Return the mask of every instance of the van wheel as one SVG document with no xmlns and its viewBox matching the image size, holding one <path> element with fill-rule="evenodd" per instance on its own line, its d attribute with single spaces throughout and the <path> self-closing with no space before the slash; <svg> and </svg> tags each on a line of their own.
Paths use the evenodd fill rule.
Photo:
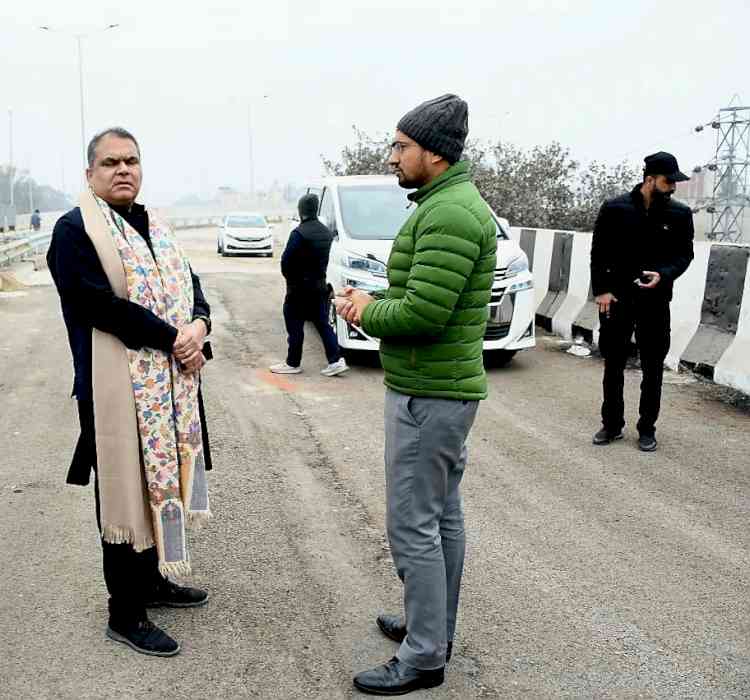
<svg viewBox="0 0 750 700">
<path fill-rule="evenodd" d="M 517 351 L 513 350 L 494 350 L 492 351 L 486 351 L 484 355 L 485 365 L 488 368 L 498 368 L 507 366 L 512 360 L 516 354 Z"/>
</svg>

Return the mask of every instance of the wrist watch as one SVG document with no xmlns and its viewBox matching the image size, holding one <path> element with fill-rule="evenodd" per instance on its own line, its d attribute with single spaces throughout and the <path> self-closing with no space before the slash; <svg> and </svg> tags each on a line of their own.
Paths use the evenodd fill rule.
<svg viewBox="0 0 750 700">
<path fill-rule="evenodd" d="M 193 318 L 193 321 L 199 320 L 203 321 L 206 327 L 207 331 L 206 335 L 209 335 L 211 332 L 212 326 L 210 318 L 206 316 L 202 315 L 198 315 Z"/>
</svg>

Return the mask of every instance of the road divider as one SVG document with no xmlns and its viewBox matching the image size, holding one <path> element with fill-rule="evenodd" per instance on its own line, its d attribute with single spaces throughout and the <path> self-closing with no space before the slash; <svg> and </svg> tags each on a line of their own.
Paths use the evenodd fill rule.
<svg viewBox="0 0 750 700">
<path fill-rule="evenodd" d="M 695 242 L 695 260 L 683 276 L 675 282 L 672 305 L 671 346 L 665 364 L 673 370 L 682 365 L 711 378 L 716 382 L 750 394 L 750 245 Z M 528 256 L 536 291 L 536 321 L 539 326 L 569 340 L 581 337 L 593 346 L 598 345 L 599 319 L 591 288 L 590 267 L 591 233 L 584 233 L 512 227 L 510 236 L 517 240 Z"/>
</svg>

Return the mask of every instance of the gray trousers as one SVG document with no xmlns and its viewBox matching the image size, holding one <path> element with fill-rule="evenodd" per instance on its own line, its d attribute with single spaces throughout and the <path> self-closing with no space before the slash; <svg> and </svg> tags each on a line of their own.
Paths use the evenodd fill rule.
<svg viewBox="0 0 750 700">
<path fill-rule="evenodd" d="M 444 667 L 447 641 L 453 641 L 465 550 L 465 538 L 463 508 L 459 488 L 467 458 L 466 441 L 476 416 L 478 401 L 412 397 L 388 389 L 385 398 L 385 454 L 387 511 L 386 522 L 391 551 L 398 575 L 403 583 L 407 634 L 397 654 L 401 661 L 415 668 L 426 670 Z"/>
</svg>

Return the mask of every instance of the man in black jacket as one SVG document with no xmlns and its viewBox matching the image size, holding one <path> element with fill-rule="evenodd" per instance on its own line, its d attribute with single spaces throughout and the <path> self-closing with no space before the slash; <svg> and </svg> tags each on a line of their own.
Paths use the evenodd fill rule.
<svg viewBox="0 0 750 700">
<path fill-rule="evenodd" d="M 305 321 L 312 321 L 323 342 L 328 364 L 320 373 L 326 376 L 335 376 L 349 370 L 343 358 L 334 332 L 329 323 L 328 316 L 330 302 L 326 274 L 333 236 L 331 232 L 317 217 L 319 202 L 317 195 L 307 194 L 299 199 L 298 208 L 301 224 L 292 231 L 281 259 L 281 271 L 286 280 L 287 290 L 283 308 L 283 312 L 288 335 L 288 352 L 286 362 L 272 365 L 269 371 L 280 374 L 295 374 L 302 371 L 301 364 Z"/>
<path fill-rule="evenodd" d="M 115 295 L 92 241 L 85 229 L 80 209 L 76 207 L 61 217 L 55 225 L 47 259 L 49 268 L 59 294 L 73 360 L 75 377 L 72 394 L 77 400 L 81 431 L 67 478 L 67 484 L 87 485 L 94 470 L 97 521 L 101 530 L 92 380 L 92 330 L 96 329 L 115 336 L 129 349 L 149 347 L 175 354 L 186 371 L 198 371 L 210 356 L 210 347 L 204 340 L 211 327 L 209 306 L 205 299 L 197 276 L 192 274 L 194 302 L 192 323 L 177 329 L 140 305 Z M 106 542 L 102 539 L 104 576 L 109 594 L 109 628 L 124 642 L 141 653 L 169 657 L 179 651 L 179 644 L 148 620 L 145 608 L 154 606 L 191 607 L 206 604 L 208 592 L 175 584 L 160 576 L 155 546 L 138 553 L 131 544 Z M 124 129 L 116 128 L 97 134 L 89 145 L 87 177 L 92 190 L 137 231 L 153 252 L 149 231 L 149 215 L 144 206 L 135 202 L 141 183 L 140 150 L 134 137 Z M 198 395 L 206 469 L 211 467 L 202 397 Z"/>
<path fill-rule="evenodd" d="M 676 159 L 669 153 L 659 152 L 645 157 L 644 180 L 630 192 L 607 201 L 602 205 L 594 229 L 591 253 L 591 273 L 592 289 L 600 314 L 600 347 L 605 365 L 603 382 L 602 429 L 593 436 L 593 444 L 603 445 L 622 438 L 625 423 L 623 393 L 625 369 L 631 337 L 635 333 L 642 373 L 639 431 L 639 448 L 644 451 L 656 450 L 655 426 L 659 413 L 664 362 L 670 345 L 670 308 L 674 281 L 685 272 L 693 258 L 693 223 L 691 210 L 683 204 L 670 200 L 678 182 L 690 179 L 679 170 Z"/>
</svg>

